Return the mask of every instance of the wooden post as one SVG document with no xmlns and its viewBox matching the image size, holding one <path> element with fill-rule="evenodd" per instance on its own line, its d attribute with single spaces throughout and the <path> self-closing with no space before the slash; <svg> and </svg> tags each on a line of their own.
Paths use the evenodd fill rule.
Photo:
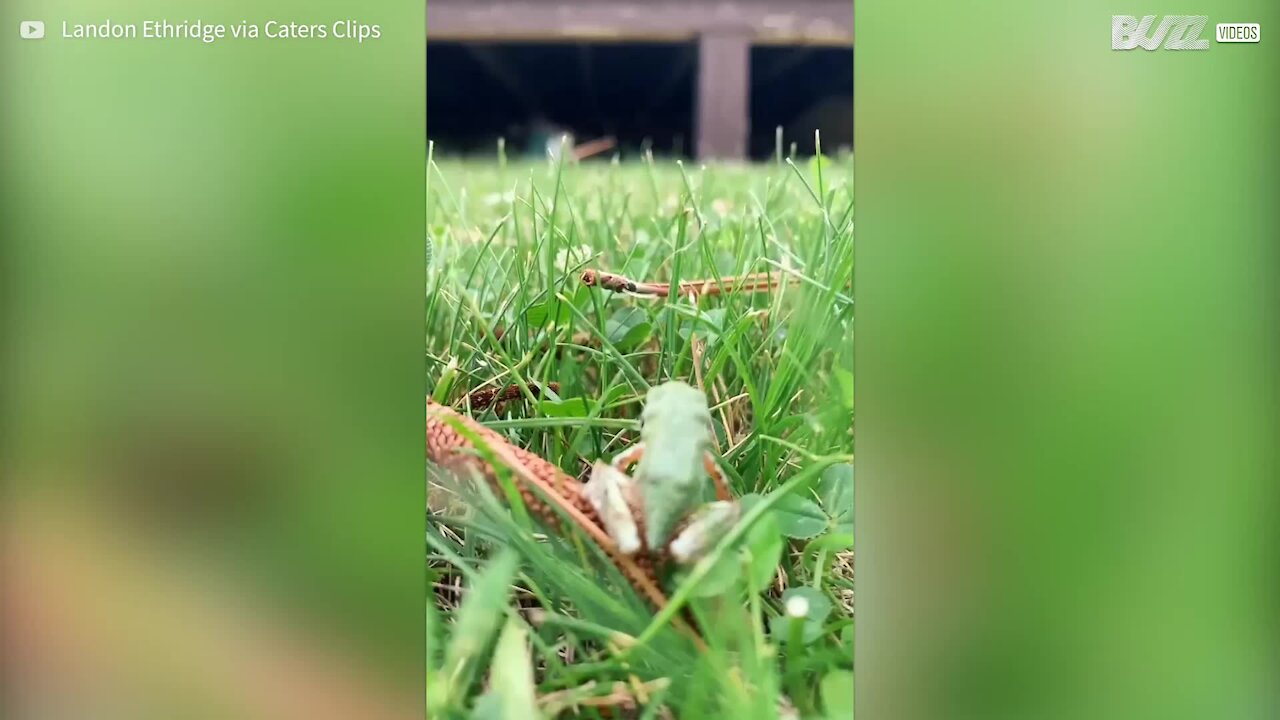
<svg viewBox="0 0 1280 720">
<path fill-rule="evenodd" d="M 747 31 L 735 29 L 709 30 L 700 35 L 697 85 L 696 150 L 699 159 L 742 159 L 746 156 L 749 122 L 750 35 Z"/>
</svg>

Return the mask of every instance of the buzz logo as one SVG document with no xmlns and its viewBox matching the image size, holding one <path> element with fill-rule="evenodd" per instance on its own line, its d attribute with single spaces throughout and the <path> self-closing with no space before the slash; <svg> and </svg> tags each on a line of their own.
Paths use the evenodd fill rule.
<svg viewBox="0 0 1280 720">
<path fill-rule="evenodd" d="M 1137 48 L 1152 51 L 1162 47 L 1167 50 L 1207 50 L 1210 46 L 1210 40 L 1201 37 L 1208 22 L 1208 16 L 1198 15 L 1169 15 L 1163 17 L 1153 33 L 1152 28 L 1158 16 L 1147 15 L 1140 19 L 1134 16 L 1118 15 L 1112 17 L 1112 50 L 1132 50 Z"/>
</svg>

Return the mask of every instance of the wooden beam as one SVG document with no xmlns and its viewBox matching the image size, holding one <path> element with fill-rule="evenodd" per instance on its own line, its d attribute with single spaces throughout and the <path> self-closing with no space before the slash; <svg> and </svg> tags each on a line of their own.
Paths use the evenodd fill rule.
<svg viewBox="0 0 1280 720">
<path fill-rule="evenodd" d="M 532 40 L 553 41 L 584 40 L 597 42 L 680 41 L 692 39 L 701 33 L 730 27 L 745 28 L 754 43 L 852 46 L 854 34 L 854 16 L 852 0 L 740 0 L 728 3 L 718 0 L 429 0 L 427 7 L 427 40 Z"/>
<path fill-rule="evenodd" d="M 750 34 L 741 30 L 704 32 L 699 41 L 698 89 L 696 126 L 697 130 L 696 152 L 699 159 L 741 159 L 745 157 L 749 126 L 749 110 Z"/>
</svg>

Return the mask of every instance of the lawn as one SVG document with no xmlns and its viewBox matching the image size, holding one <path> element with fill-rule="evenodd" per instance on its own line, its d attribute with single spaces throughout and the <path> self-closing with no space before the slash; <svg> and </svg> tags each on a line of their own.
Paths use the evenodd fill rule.
<svg viewBox="0 0 1280 720">
<path fill-rule="evenodd" d="M 584 534 L 543 527 L 498 492 L 429 472 L 427 558 L 428 718 L 626 717 L 851 718 L 853 688 L 853 162 L 847 157 L 786 159 L 757 165 L 703 167 L 667 159 L 570 163 L 433 159 L 429 164 L 426 323 L 427 387 L 437 401 L 448 404 L 581 479 L 594 460 L 610 458 L 637 441 L 638 419 L 648 388 L 673 378 L 706 392 L 723 471 L 742 508 L 741 520 L 700 563 L 666 578 L 667 612 L 655 613 Z M 779 272 L 789 281 L 767 293 L 732 290 L 713 296 L 634 297 L 584 285 L 579 278 L 586 269 L 616 273 L 638 281 L 675 282 L 765 272 Z M 466 401 L 474 391 L 515 386 L 515 399 L 479 411 Z M 700 648 L 673 625 L 679 617 L 695 617 L 707 645 Z"/>
</svg>

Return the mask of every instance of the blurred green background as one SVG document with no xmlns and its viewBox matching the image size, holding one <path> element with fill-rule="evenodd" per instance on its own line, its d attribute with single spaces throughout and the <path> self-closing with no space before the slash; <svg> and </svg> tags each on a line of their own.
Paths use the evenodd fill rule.
<svg viewBox="0 0 1280 720">
<path fill-rule="evenodd" d="M 145 0 L 113 3 L 20 1 L 0 9 L 2 35 L 5 340 L 3 344 L 4 582 L 6 653 L 23 659 L 5 670 L 16 718 L 92 708 L 96 717 L 417 717 L 421 715 L 424 496 L 422 314 L 424 211 L 424 12 L 423 3 L 235 2 L 192 8 Z M 376 42 L 328 40 L 64 40 L 60 21 L 99 22 L 117 20 L 332 22 L 348 19 L 381 26 Z M 46 39 L 18 40 L 18 20 L 44 19 Z"/>
<path fill-rule="evenodd" d="M 1276 295 L 1280 85 L 1273 38 L 1280 4 L 1207 1 L 1193 4 L 1039 3 L 857 3 L 855 176 L 858 184 L 858 711 L 864 718 L 1275 718 L 1277 553 Z M 1204 52 L 1110 50 L 1111 15 L 1207 13 L 1209 38 L 1218 22 L 1260 22 L 1265 36 L 1257 45 L 1217 45 Z"/>
</svg>

